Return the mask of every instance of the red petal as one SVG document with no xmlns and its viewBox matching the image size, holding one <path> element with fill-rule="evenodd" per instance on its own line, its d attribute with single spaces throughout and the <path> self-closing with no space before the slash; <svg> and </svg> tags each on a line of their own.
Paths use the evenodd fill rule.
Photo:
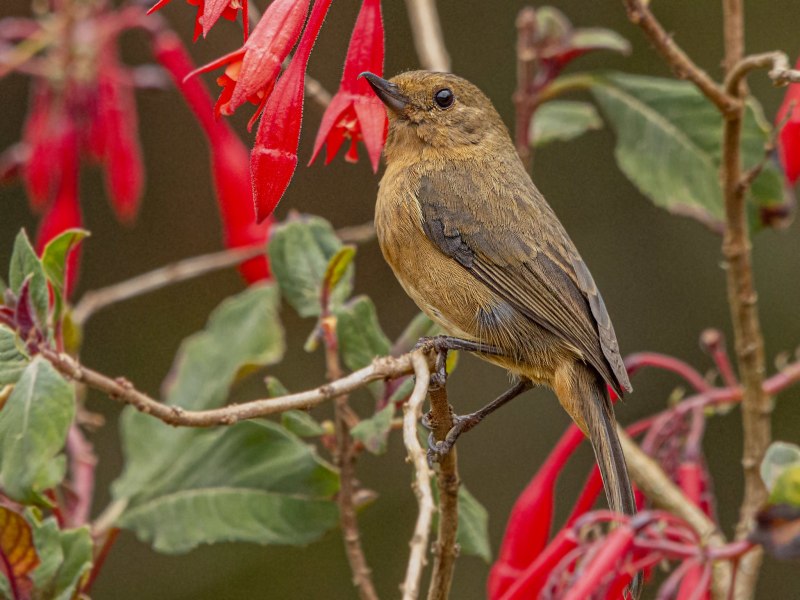
<svg viewBox="0 0 800 600">
<path fill-rule="evenodd" d="M 308 165 L 312 164 L 325 142 L 328 141 L 330 150 L 330 143 L 329 138 L 334 130 L 336 125 L 350 106 L 352 102 L 352 97 L 342 92 L 337 92 L 331 100 L 325 111 L 315 140 L 314 147 L 311 158 Z M 343 137 L 338 143 L 337 150 L 343 140 Z"/>
<path fill-rule="evenodd" d="M 375 97 L 367 81 L 359 78 L 361 72 L 370 71 L 380 76 L 383 74 L 384 48 L 384 31 L 381 11 L 380 0 L 364 0 L 362 5 L 353 30 L 347 52 L 341 84 L 341 88 L 347 91 L 367 97 Z"/>
<path fill-rule="evenodd" d="M 240 48 L 196 69 L 193 70 L 184 77 L 183 81 L 187 80 L 198 75 L 235 62 L 242 59 L 245 53 L 245 48 Z"/>
<path fill-rule="evenodd" d="M 571 425 L 563 435 L 556 446 L 516 502 L 511 512 L 501 547 L 499 557 L 492 571 L 489 584 L 492 598 L 496 598 L 504 592 L 513 581 L 497 579 L 504 570 L 522 571 L 537 558 L 546 546 L 553 517 L 553 497 L 556 478 L 568 459 L 584 439 L 584 435 L 577 426 Z"/>
<path fill-rule="evenodd" d="M 159 0 L 156 4 L 151 7 L 147 12 L 148 15 L 162 8 L 172 1 L 173 0 Z"/>
<path fill-rule="evenodd" d="M 377 172 L 381 154 L 385 142 L 388 125 L 386 111 L 380 100 L 373 94 L 359 97 L 355 103 L 355 110 L 359 123 L 361 132 L 374 172 Z"/>
<path fill-rule="evenodd" d="M 245 52 L 237 83 L 227 109 L 231 112 L 273 84 L 280 71 L 282 64 L 297 40 L 308 12 L 309 0 L 275 0 L 266 11 L 244 45 Z"/>
<path fill-rule="evenodd" d="M 205 0 L 202 20 L 202 29 L 203 37 L 206 37 L 211 28 L 219 19 L 228 8 L 230 8 L 230 0 Z"/>
<path fill-rule="evenodd" d="M 788 182 L 793 185 L 800 177 L 800 84 L 793 83 L 789 85 L 780 108 L 776 117 L 776 124 L 786 123 L 782 127 L 778 140 L 778 152 Z M 800 60 L 797 61 L 796 68 L 800 68 Z"/>
<path fill-rule="evenodd" d="M 271 214 L 288 186 L 296 166 L 304 95 L 304 77 L 309 56 L 332 0 L 317 0 L 314 4 L 309 20 L 292 61 L 276 85 L 265 106 L 251 157 L 251 171 L 258 223 Z"/>
<path fill-rule="evenodd" d="M 596 554 L 589 564 L 585 566 L 582 574 L 565 595 L 563 600 L 584 600 L 591 597 L 593 592 L 609 575 L 618 571 L 620 562 L 627 553 L 630 548 L 634 538 L 634 530 L 629 524 L 622 524 L 615 528 L 606 538 L 602 551 Z"/>
</svg>

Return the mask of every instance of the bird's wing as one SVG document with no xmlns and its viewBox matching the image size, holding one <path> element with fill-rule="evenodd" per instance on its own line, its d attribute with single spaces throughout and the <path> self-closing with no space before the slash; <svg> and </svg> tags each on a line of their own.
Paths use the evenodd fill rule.
<svg viewBox="0 0 800 600">
<path fill-rule="evenodd" d="M 619 394 L 631 389 L 611 321 L 601 296 L 588 269 L 554 213 L 523 170 L 495 164 L 489 176 L 478 183 L 469 165 L 422 176 L 418 197 L 423 219 L 423 229 L 430 240 L 445 254 L 456 260 L 475 277 L 524 315 L 578 350 L 583 356 Z"/>
</svg>

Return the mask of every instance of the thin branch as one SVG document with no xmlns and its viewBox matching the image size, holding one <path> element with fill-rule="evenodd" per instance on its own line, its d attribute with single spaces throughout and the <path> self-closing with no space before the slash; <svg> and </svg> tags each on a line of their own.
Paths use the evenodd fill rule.
<svg viewBox="0 0 800 600">
<path fill-rule="evenodd" d="M 82 325 L 95 313 L 109 305 L 145 294 L 164 287 L 222 269 L 233 267 L 244 261 L 264 254 L 266 246 L 262 243 L 257 245 L 230 249 L 189 258 L 175 262 L 119 283 L 85 293 L 72 312 L 72 319 L 77 325 Z"/>
<path fill-rule="evenodd" d="M 699 372 L 686 362 L 674 357 L 663 354 L 652 352 L 641 352 L 626 356 L 624 361 L 626 369 L 631 373 L 643 367 L 651 367 L 660 369 L 670 371 L 680 376 L 698 392 L 704 392 L 710 390 L 711 386 L 703 377 Z"/>
<path fill-rule="evenodd" d="M 322 108 L 327 108 L 331 101 L 332 97 L 331 93 L 316 79 L 307 74 L 305 76 L 304 84 L 305 94 Z"/>
<path fill-rule="evenodd" d="M 448 454 L 440 459 L 437 480 L 439 507 L 439 516 L 437 540 L 434 545 L 434 565 L 427 600 L 445 600 L 449 598 L 455 564 L 458 553 L 457 539 L 458 519 L 458 493 L 460 482 L 457 466 L 457 453 L 454 446 Z M 433 426 L 434 440 L 443 441 L 452 426 L 453 414 L 448 401 L 447 391 L 444 385 L 430 385 L 429 390 L 431 408 L 430 421 Z"/>
<path fill-rule="evenodd" d="M 71 357 L 48 348 L 42 348 L 41 353 L 62 375 L 105 393 L 118 402 L 131 405 L 139 411 L 153 416 L 172 426 L 205 427 L 234 424 L 239 421 L 261 417 L 294 409 L 308 409 L 338 396 L 361 388 L 374 381 L 396 378 L 414 372 L 410 353 L 396 358 L 390 357 L 377 358 L 368 366 L 330 383 L 310 390 L 274 398 L 260 399 L 203 411 L 190 411 L 177 406 L 164 404 L 139 391 L 128 381 L 122 378 L 114 379 L 83 366 Z"/>
<path fill-rule="evenodd" d="M 655 48 L 669 65 L 678 78 L 688 80 L 694 83 L 703 94 L 724 114 L 736 109 L 737 102 L 732 98 L 674 42 L 671 35 L 666 32 L 645 3 L 641 0 L 623 0 L 630 21 L 639 26 L 652 42 Z"/>
<path fill-rule="evenodd" d="M 426 557 L 433 514 L 435 509 L 431 487 L 431 471 L 427 462 L 426 454 L 419 442 L 417 427 L 421 414 L 422 405 L 426 397 L 429 383 L 430 373 L 427 362 L 421 353 L 415 352 L 412 357 L 416 381 L 413 392 L 404 406 L 403 429 L 403 439 L 408 455 L 408 461 L 413 464 L 415 473 L 414 492 L 417 498 L 419 510 L 412 538 L 409 544 L 411 550 L 405 580 L 401 586 L 402 600 L 415 600 L 419 597 L 421 576 L 427 561 Z"/>
<path fill-rule="evenodd" d="M 449 72 L 451 68 L 451 62 L 445 46 L 439 18 L 436 7 L 435 0 L 406 0 L 416 52 L 423 68 L 432 71 Z"/>
<path fill-rule="evenodd" d="M 536 13 L 532 7 L 522 7 L 516 19 L 517 40 L 516 49 L 516 71 L 517 87 L 513 96 L 513 100 L 515 107 L 515 144 L 517 152 L 526 168 L 529 172 L 532 165 L 532 151 L 530 141 L 530 128 L 535 108 L 537 95 L 535 90 L 537 58 L 535 45 L 536 23 Z"/>
<path fill-rule="evenodd" d="M 776 85 L 783 85 L 800 82 L 800 71 L 790 68 L 787 54 L 778 51 L 764 53 L 747 56 L 736 63 L 726 77 L 724 86 L 727 93 L 733 95 L 737 94 L 738 87 L 748 74 L 757 69 L 769 69 L 768 76 Z"/>
</svg>

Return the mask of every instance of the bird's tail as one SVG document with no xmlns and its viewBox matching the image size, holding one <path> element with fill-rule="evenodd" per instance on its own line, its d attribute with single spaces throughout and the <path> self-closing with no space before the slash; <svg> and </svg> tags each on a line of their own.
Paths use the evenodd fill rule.
<svg viewBox="0 0 800 600">
<path fill-rule="evenodd" d="M 617 431 L 615 416 L 606 385 L 598 374 L 591 368 L 581 364 L 574 365 L 571 390 L 572 400 L 569 407 L 565 406 L 573 418 L 589 437 L 601 473 L 608 504 L 612 510 L 627 515 L 635 515 L 636 505 L 624 456 Z M 641 587 L 641 573 L 637 573 L 633 580 L 629 590 L 633 598 L 638 598 Z"/>
</svg>

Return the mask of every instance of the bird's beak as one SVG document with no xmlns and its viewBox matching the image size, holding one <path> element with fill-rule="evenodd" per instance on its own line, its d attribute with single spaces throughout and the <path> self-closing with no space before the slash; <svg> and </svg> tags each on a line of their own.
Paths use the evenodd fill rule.
<svg viewBox="0 0 800 600">
<path fill-rule="evenodd" d="M 358 77 L 365 77 L 372 88 L 378 97 L 385 105 L 398 114 L 402 114 L 405 108 L 410 102 L 408 98 L 402 93 L 397 85 L 382 78 L 370 72 L 362 72 Z"/>
</svg>

